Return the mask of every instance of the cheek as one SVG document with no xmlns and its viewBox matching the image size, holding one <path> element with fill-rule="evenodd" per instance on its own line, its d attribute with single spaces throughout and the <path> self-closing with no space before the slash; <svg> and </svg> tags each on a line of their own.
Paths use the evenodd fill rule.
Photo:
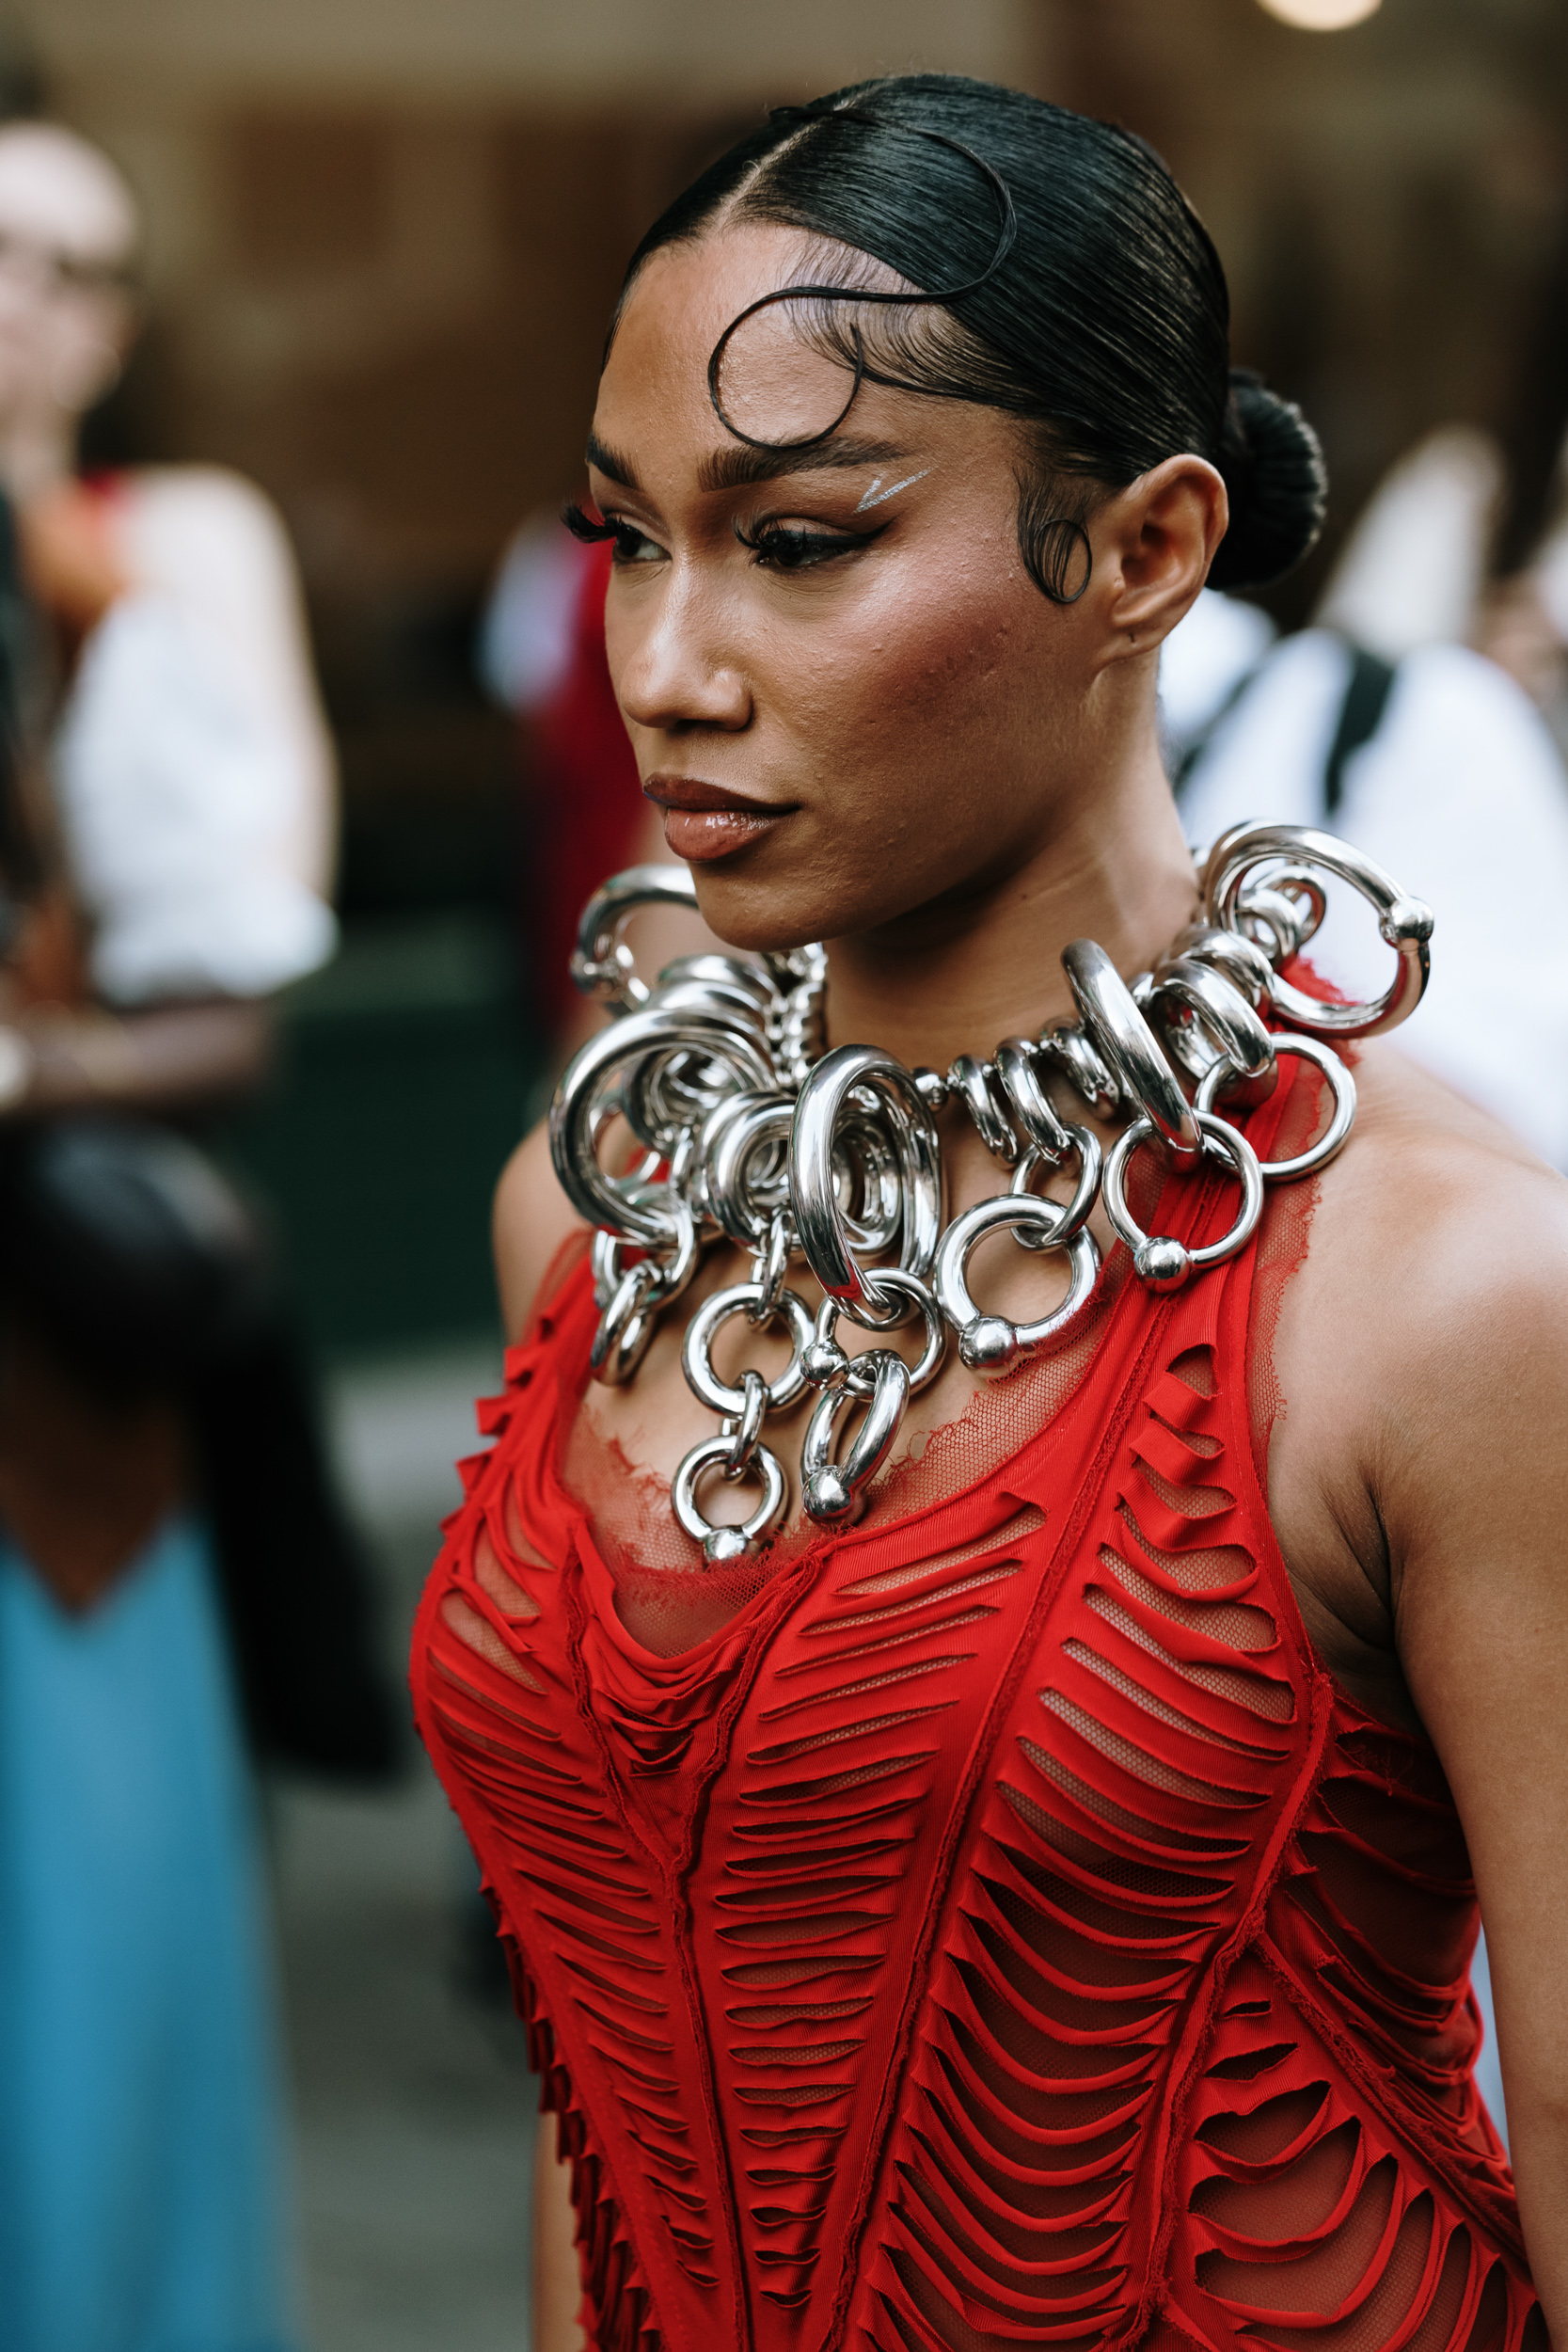
<svg viewBox="0 0 1568 2352">
<path fill-rule="evenodd" d="M 1049 649 L 1042 642 L 1043 601 L 1026 581 L 1022 588 L 1000 561 L 974 557 L 933 580 L 928 570 L 890 572 L 873 596 L 849 607 L 814 635 L 799 660 L 776 671 L 777 717 L 809 764 L 838 767 L 853 756 L 860 793 L 871 787 L 883 764 L 897 761 L 896 787 L 903 804 L 928 770 L 946 790 L 954 787 L 954 756 L 968 749 L 977 764 L 1020 734 Z"/>
</svg>

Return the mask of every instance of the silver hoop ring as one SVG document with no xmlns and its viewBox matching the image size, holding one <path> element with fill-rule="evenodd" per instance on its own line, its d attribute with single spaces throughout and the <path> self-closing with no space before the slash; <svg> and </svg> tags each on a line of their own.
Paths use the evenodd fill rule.
<svg viewBox="0 0 1568 2352">
<path fill-rule="evenodd" d="M 576 948 L 569 966 L 576 987 L 624 1012 L 641 1008 L 651 994 L 647 983 L 636 975 L 633 956 L 620 936 L 626 923 L 638 907 L 653 903 L 676 904 L 695 911 L 696 894 L 689 867 L 649 864 L 627 868 L 610 877 L 590 898 L 579 919 Z"/>
<path fill-rule="evenodd" d="M 1158 981 L 1180 959 L 1191 957 L 1224 975 L 1256 1010 L 1268 989 L 1273 968 L 1265 951 L 1246 934 L 1199 921 L 1191 924 L 1180 934 L 1153 975 Z"/>
<path fill-rule="evenodd" d="M 993 1097 L 990 1081 L 995 1072 L 979 1058 L 966 1053 L 957 1057 L 948 1070 L 945 1082 L 950 1098 L 956 1096 L 963 1104 L 987 1149 L 1006 1167 L 1012 1167 L 1019 1156 L 1018 1140 Z"/>
<path fill-rule="evenodd" d="M 1058 1068 L 1079 1093 L 1094 1116 L 1110 1120 L 1123 1107 L 1120 1088 L 1093 1044 L 1079 1027 L 1060 1025 L 1041 1033 L 1036 1047 L 1042 1057 Z"/>
<path fill-rule="evenodd" d="M 683 1347 L 683 1371 L 689 1386 L 703 1403 L 728 1419 L 743 1416 L 748 1402 L 744 1388 L 725 1385 L 713 1371 L 710 1350 L 716 1332 L 730 1316 L 746 1313 L 762 1303 L 766 1295 L 760 1283 L 745 1282 L 716 1292 L 699 1307 L 688 1327 Z M 782 1409 L 796 1401 L 807 1384 L 803 1359 L 814 1335 L 814 1320 L 803 1301 L 787 1288 L 780 1293 L 774 1311 L 788 1325 L 792 1344 L 791 1359 L 783 1372 L 768 1385 L 768 1409 Z"/>
<path fill-rule="evenodd" d="M 787 1484 L 780 1463 L 768 1447 L 758 1444 L 747 1468 L 762 1479 L 763 1496 L 755 1511 L 736 1526 L 716 1526 L 705 1518 L 695 1502 L 696 1482 L 708 1469 L 721 1469 L 730 1457 L 731 1439 L 721 1435 L 697 1444 L 682 1460 L 673 1484 L 672 1499 L 675 1516 L 684 1532 L 702 1546 L 709 1565 L 751 1555 L 781 1518 L 787 1500 Z"/>
<path fill-rule="evenodd" d="M 1285 1160 L 1259 1162 L 1259 1174 L 1265 1184 L 1290 1181 L 1307 1175 L 1327 1165 L 1341 1151 L 1353 1129 L 1357 1104 L 1355 1085 L 1351 1072 L 1331 1047 L 1315 1038 L 1294 1035 L 1275 1035 L 1274 1041 L 1275 1052 L 1312 1061 L 1328 1077 L 1336 1102 L 1331 1120 L 1323 1136 L 1302 1152 Z M 1218 1064 L 1199 1083 L 1195 1106 L 1199 1113 L 1209 1113 L 1223 1070 Z"/>
<path fill-rule="evenodd" d="M 1184 1094 L 1133 996 L 1105 952 L 1093 941 L 1072 942 L 1063 953 L 1062 963 L 1085 1026 L 1126 1096 L 1148 1121 L 1170 1165 L 1184 1172 L 1196 1168 L 1202 1153 L 1199 1134 Z"/>
<path fill-rule="evenodd" d="M 657 1327 L 660 1304 L 657 1268 L 645 1259 L 625 1272 L 600 1317 L 592 1344 L 589 1362 L 592 1375 L 607 1388 L 625 1385 L 637 1372 Z"/>
<path fill-rule="evenodd" d="M 773 1082 L 764 1048 L 747 1029 L 711 1013 L 686 1012 L 677 1017 L 659 1006 L 630 1013 L 587 1041 L 570 1064 L 557 1090 L 549 1115 L 550 1149 L 557 1177 L 570 1202 L 586 1222 L 656 1248 L 674 1239 L 679 1224 L 667 1187 L 651 1188 L 610 1178 L 599 1165 L 595 1146 L 604 1097 L 615 1085 L 635 1080 L 639 1065 L 687 1050 L 733 1071 L 743 1087 L 766 1091 Z M 666 1194 L 658 1207 L 637 1196 L 653 1189 Z"/>
<path fill-rule="evenodd" d="M 924 1325 L 924 1343 L 918 1360 L 909 1370 L 911 1394 L 920 1392 L 934 1379 L 944 1359 L 947 1341 L 946 1326 L 929 1284 L 899 1268 L 879 1268 L 871 1278 L 879 1289 L 895 1291 L 919 1310 Z M 836 1327 L 843 1310 L 837 1302 L 828 1297 L 816 1319 L 813 1345 L 829 1351 L 819 1359 L 830 1377 L 816 1384 L 834 1388 L 856 1377 L 858 1368 L 868 1360 L 871 1350 L 850 1359 L 837 1346 Z"/>
<path fill-rule="evenodd" d="M 862 1400 L 862 1392 L 846 1383 L 824 1391 L 815 1407 L 801 1446 L 802 1502 L 807 1515 L 819 1523 L 843 1523 L 852 1516 L 863 1491 L 881 1467 L 895 1439 L 911 1390 L 909 1368 L 900 1357 L 889 1350 L 876 1348 L 856 1360 L 872 1374 L 863 1420 L 842 1464 L 834 1458 L 837 1417 Z"/>
<path fill-rule="evenodd" d="M 1231 978 L 1195 956 L 1182 956 L 1164 965 L 1153 976 L 1142 999 L 1147 1014 L 1164 1034 L 1171 1054 L 1195 1080 L 1214 1074 L 1231 1098 L 1249 1107 L 1266 1099 L 1277 1082 L 1277 1067 L 1271 1034 Z"/>
<path fill-rule="evenodd" d="M 849 1095 L 860 1088 L 870 1088 L 884 1099 L 904 1191 L 899 1260 L 902 1270 L 923 1277 L 929 1273 L 942 1230 L 942 1178 L 940 1145 L 921 1091 L 911 1073 L 894 1057 L 868 1046 L 846 1045 L 827 1054 L 804 1084 L 795 1109 L 791 1155 L 791 1186 L 797 1233 L 810 1267 L 823 1290 L 869 1328 L 882 1327 L 890 1321 L 851 1251 L 846 1222 L 835 1193 L 833 1161 L 835 1130 Z"/>
<path fill-rule="evenodd" d="M 1422 996 L 1430 973 L 1429 941 L 1433 928 L 1433 913 L 1421 902 L 1404 896 L 1386 871 L 1344 842 L 1313 828 L 1260 825 L 1226 835 L 1211 854 L 1203 886 L 1209 921 L 1229 930 L 1240 929 L 1239 900 L 1248 874 L 1257 866 L 1284 862 L 1287 872 L 1275 877 L 1306 890 L 1311 878 L 1295 868 L 1319 868 L 1350 884 L 1374 908 L 1382 936 L 1400 959 L 1393 981 L 1379 998 L 1353 1004 L 1328 1003 L 1306 994 L 1275 973 L 1270 981 L 1271 1002 L 1291 1027 L 1320 1038 L 1354 1040 L 1386 1033 L 1410 1015 Z"/>
<path fill-rule="evenodd" d="M 1023 1131 L 1025 1147 L 1053 1165 L 1058 1165 L 1073 1149 L 1074 1132 L 1066 1127 L 1044 1088 L 1035 1065 L 1039 1049 L 1028 1040 L 1014 1037 L 1003 1041 L 996 1048 L 994 1061 L 996 1072 L 1010 1108 Z"/>
<path fill-rule="evenodd" d="M 1030 1194 L 1006 1194 L 983 1200 L 956 1217 L 944 1235 L 937 1257 L 933 1286 L 944 1318 L 958 1335 L 960 1357 L 968 1368 L 989 1377 L 1004 1375 L 1022 1359 L 1065 1337 L 1092 1300 L 1100 1270 L 1100 1252 L 1086 1227 L 1065 1240 L 1060 1235 L 1066 1214 L 1062 1206 Z M 1038 1248 L 1064 1247 L 1069 1255 L 1070 1274 L 1068 1295 L 1052 1313 L 1029 1324 L 1016 1324 L 1005 1317 L 984 1315 L 976 1307 L 967 1286 L 967 1261 L 979 1242 L 993 1230 L 1019 1231 L 1029 1227 L 1043 1235 Z"/>
<path fill-rule="evenodd" d="M 1243 1206 L 1230 1231 L 1218 1241 L 1191 1250 L 1171 1236 L 1148 1236 L 1132 1216 L 1126 1202 L 1125 1175 L 1132 1155 L 1142 1144 L 1159 1139 L 1151 1120 L 1139 1119 L 1118 1137 L 1106 1161 L 1101 1192 L 1112 1228 L 1132 1252 L 1135 1271 L 1148 1287 L 1163 1292 L 1180 1288 L 1194 1272 L 1224 1262 L 1246 1245 L 1257 1229 L 1263 1202 L 1263 1182 L 1257 1155 L 1237 1130 L 1208 1111 L 1195 1112 L 1207 1156 L 1225 1159 L 1243 1185 Z"/>
<path fill-rule="evenodd" d="M 787 1152 L 794 1109 L 793 1096 L 778 1089 L 763 1092 L 747 1090 L 727 1098 L 707 1118 L 701 1132 L 699 1151 L 705 1200 L 721 1231 L 741 1248 L 755 1248 L 778 1207 L 788 1200 Z M 753 1178 L 759 1157 L 772 1150 L 777 1160 L 760 1193 Z"/>
<path fill-rule="evenodd" d="M 1021 1247 L 1037 1252 L 1069 1242 L 1085 1226 L 1098 1200 L 1101 1181 L 1102 1154 L 1099 1139 L 1089 1128 L 1077 1126 L 1065 1131 L 1079 1159 L 1080 1170 L 1071 1200 L 1064 1204 L 1032 1193 L 1031 1185 L 1042 1168 L 1055 1171 L 1056 1163 L 1037 1147 L 1029 1148 L 1014 1172 L 1009 1190 L 1013 1197 L 1045 1198 L 1047 1205 L 1063 1210 L 1063 1223 L 1054 1234 L 1037 1237 L 1023 1228 L 1016 1234 Z"/>
</svg>

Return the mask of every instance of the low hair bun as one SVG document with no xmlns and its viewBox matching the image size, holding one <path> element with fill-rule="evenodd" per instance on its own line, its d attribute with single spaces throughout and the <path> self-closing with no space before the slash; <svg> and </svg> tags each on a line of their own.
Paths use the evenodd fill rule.
<svg viewBox="0 0 1568 2352">
<path fill-rule="evenodd" d="M 1251 371 L 1232 370 L 1218 466 L 1230 498 L 1230 522 L 1211 566 L 1210 585 L 1219 589 L 1260 587 L 1275 581 L 1307 554 L 1322 531 L 1326 504 L 1327 480 L 1320 441 L 1299 407 L 1272 392 Z"/>
</svg>

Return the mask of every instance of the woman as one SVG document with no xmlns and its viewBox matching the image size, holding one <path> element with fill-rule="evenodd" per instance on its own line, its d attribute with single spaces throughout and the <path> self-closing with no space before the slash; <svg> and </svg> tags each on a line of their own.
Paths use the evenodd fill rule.
<svg viewBox="0 0 1568 2352">
<path fill-rule="evenodd" d="M 1160 965 L 1171 1039 L 1225 1088 L 1261 1161 L 1290 1159 L 1348 1094 L 1330 1059 L 1282 1044 L 1273 1078 L 1245 1018 L 1257 941 L 1190 930 L 1199 896 L 1155 746 L 1157 648 L 1204 584 L 1269 578 L 1311 542 L 1322 504 L 1315 444 L 1296 413 L 1227 369 L 1225 283 L 1213 249 L 1156 158 L 1132 138 L 1003 89 L 919 76 L 871 84 L 775 118 L 703 177 L 643 240 L 613 327 L 590 439 L 591 529 L 614 537 L 608 657 L 644 781 L 714 933 L 770 964 L 694 963 L 586 1049 L 499 1199 L 501 1283 L 519 1347 L 420 1621 L 415 1679 L 424 1736 L 483 1860 L 570 2165 L 586 2332 L 593 2344 L 852 2345 L 894 2352 L 1132 2342 L 1476 2351 L 1544 2335 L 1506 2167 L 1470 2082 L 1474 1872 L 1488 1916 L 1525 2228 L 1546 2312 L 1564 2301 L 1563 2065 L 1556 2042 L 1563 1638 L 1551 1464 L 1564 1447 L 1564 1205 L 1560 1180 L 1437 1084 L 1371 1045 L 1354 1140 L 1315 1184 L 1278 1188 L 1252 1246 L 1217 1157 L 1209 1181 L 1118 979 Z M 540 2166 L 541 2344 L 575 2341 L 562 2173 Z M 1131 1090 L 1165 1122 L 1171 1174 L 1070 1031 L 1074 1001 Z M 1232 969 L 1226 1054 L 1196 1046 L 1181 1009 L 1223 1002 L 1181 942 Z M 1286 876 L 1252 923 L 1281 961 L 1306 933 L 1307 892 Z M 1119 1248 L 1096 1282 L 1091 1198 L 1102 1147 Z M 1384 933 L 1417 972 L 1427 917 L 1385 891 Z M 970 1241 L 1005 1222 L 1042 1249 L 965 1270 Z M 606 1122 L 615 1102 L 656 1151 L 618 1177 Z M 781 1469 L 791 1397 L 816 1391 L 799 1482 Z M 595 912 L 583 977 L 633 996 Z M 584 1263 L 583 1209 L 636 1239 L 595 1244 L 603 1324 Z M 1077 1207 L 1018 1197 L 1059 1164 Z M 820 1054 L 811 941 L 830 942 Z M 1244 1146 L 1201 1130 L 1257 1196 Z"/>
</svg>

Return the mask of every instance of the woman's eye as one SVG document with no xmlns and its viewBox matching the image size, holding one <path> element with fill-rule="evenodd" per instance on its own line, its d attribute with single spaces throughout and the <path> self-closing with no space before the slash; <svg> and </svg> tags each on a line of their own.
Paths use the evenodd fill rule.
<svg viewBox="0 0 1568 2352">
<path fill-rule="evenodd" d="M 664 559 L 665 550 L 644 533 L 628 523 L 613 519 L 613 541 L 612 561 L 616 565 L 655 563 Z"/>
<path fill-rule="evenodd" d="M 784 572 L 809 568 L 867 545 L 867 537 L 853 533 L 832 533 L 765 523 L 752 534 L 737 529 L 737 537 L 754 551 L 755 563 Z"/>
</svg>

